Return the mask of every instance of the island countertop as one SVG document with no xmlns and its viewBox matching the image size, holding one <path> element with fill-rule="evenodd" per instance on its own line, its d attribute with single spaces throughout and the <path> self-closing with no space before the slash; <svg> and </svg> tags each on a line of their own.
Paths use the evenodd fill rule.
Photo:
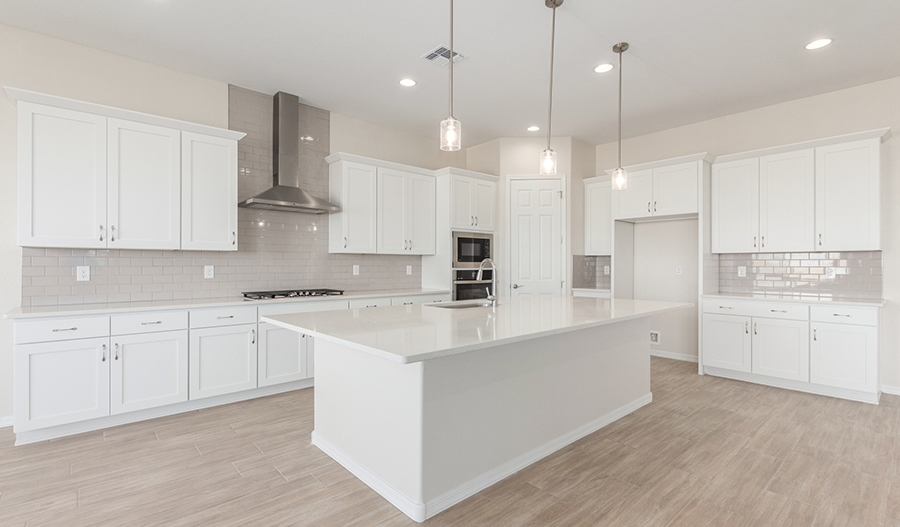
<svg viewBox="0 0 900 527">
<path fill-rule="evenodd" d="M 264 316 L 261 320 L 324 340 L 333 342 L 399 363 L 414 363 L 500 345 L 507 344 L 689 308 L 694 304 L 623 299 L 607 299 L 562 296 L 558 297 L 525 298 L 504 302 L 495 308 L 449 309 L 434 307 L 429 304 Z"/>
</svg>

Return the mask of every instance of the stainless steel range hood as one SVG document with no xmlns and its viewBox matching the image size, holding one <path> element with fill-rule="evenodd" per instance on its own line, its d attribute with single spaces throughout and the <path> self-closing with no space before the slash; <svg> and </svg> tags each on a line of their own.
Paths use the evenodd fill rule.
<svg viewBox="0 0 900 527">
<path fill-rule="evenodd" d="M 300 164 L 299 111 L 299 97 L 279 91 L 274 97 L 273 174 L 273 187 L 238 204 L 239 207 L 302 213 L 322 214 L 341 211 L 339 207 L 300 188 L 301 183 Z"/>
</svg>

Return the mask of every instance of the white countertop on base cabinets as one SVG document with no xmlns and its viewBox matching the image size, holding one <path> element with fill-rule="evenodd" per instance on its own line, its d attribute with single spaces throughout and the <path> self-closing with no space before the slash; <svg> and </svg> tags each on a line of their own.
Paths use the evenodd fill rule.
<svg viewBox="0 0 900 527">
<path fill-rule="evenodd" d="M 885 300 L 862 299 L 858 300 L 850 299 L 834 299 L 814 297 L 809 297 L 798 295 L 786 295 L 782 294 L 770 296 L 766 296 L 763 294 L 740 294 L 731 293 L 727 294 L 704 294 L 701 298 L 730 300 L 776 302 L 818 305 L 843 306 L 866 307 L 884 307 Z"/>
<path fill-rule="evenodd" d="M 442 294 L 450 294 L 449 290 L 410 289 L 406 290 L 385 290 L 350 292 L 343 295 L 278 299 L 251 301 L 238 297 L 157 301 L 128 302 L 26 307 L 17 307 L 4 315 L 4 319 L 21 319 L 66 316 L 99 315 L 119 313 L 209 308 L 232 306 L 258 306 L 285 303 L 302 303 L 344 299 L 348 300 L 381 297 L 392 297 L 413 295 Z"/>
</svg>

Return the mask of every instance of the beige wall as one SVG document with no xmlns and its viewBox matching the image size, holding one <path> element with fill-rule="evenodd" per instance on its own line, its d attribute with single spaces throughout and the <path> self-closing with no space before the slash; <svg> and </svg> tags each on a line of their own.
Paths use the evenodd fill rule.
<svg viewBox="0 0 900 527">
<path fill-rule="evenodd" d="M 5 26 L 0 25 L 0 85 L 20 88 L 214 126 L 228 127 L 228 84 L 197 77 L 136 60 Z M 20 305 L 21 293 L 22 256 L 16 240 L 17 209 L 16 142 L 16 105 L 5 93 L 0 98 L 0 277 L 0 313 L 5 313 Z M 0 418 L 12 415 L 13 349 L 12 322 L 2 321 L 0 325 Z"/>
<path fill-rule="evenodd" d="M 628 165 L 663 159 L 705 151 L 715 155 L 735 153 L 890 126 L 895 135 L 900 135 L 900 77 L 883 81 L 779 104 L 626 140 L 623 145 L 623 160 Z M 900 297 L 900 211 L 896 207 L 885 207 L 883 214 L 884 297 L 887 302 L 883 319 L 884 332 L 881 347 L 881 381 L 886 386 L 900 387 L 900 307 L 897 303 Z M 895 137 L 883 145 L 886 203 L 897 203 L 900 195 L 900 138 Z M 616 161 L 616 145 L 611 143 L 597 146 L 597 173 L 614 166 Z"/>
<path fill-rule="evenodd" d="M 439 123 L 435 123 L 435 134 L 433 139 L 426 138 L 340 114 L 331 111 L 330 118 L 330 153 L 342 152 L 434 170 L 447 167 L 466 168 L 466 148 L 456 152 L 445 152 L 440 150 L 437 129 Z"/>
</svg>

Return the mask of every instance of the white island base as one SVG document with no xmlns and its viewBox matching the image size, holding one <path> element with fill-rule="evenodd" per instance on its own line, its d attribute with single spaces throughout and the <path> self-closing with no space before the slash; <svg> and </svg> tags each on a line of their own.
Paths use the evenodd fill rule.
<svg viewBox="0 0 900 527">
<path fill-rule="evenodd" d="M 645 317 L 409 364 L 396 363 L 337 343 L 318 340 L 316 346 L 315 429 L 312 442 L 415 521 L 421 522 L 552 453 L 651 402 L 650 382 L 649 319 Z"/>
</svg>

